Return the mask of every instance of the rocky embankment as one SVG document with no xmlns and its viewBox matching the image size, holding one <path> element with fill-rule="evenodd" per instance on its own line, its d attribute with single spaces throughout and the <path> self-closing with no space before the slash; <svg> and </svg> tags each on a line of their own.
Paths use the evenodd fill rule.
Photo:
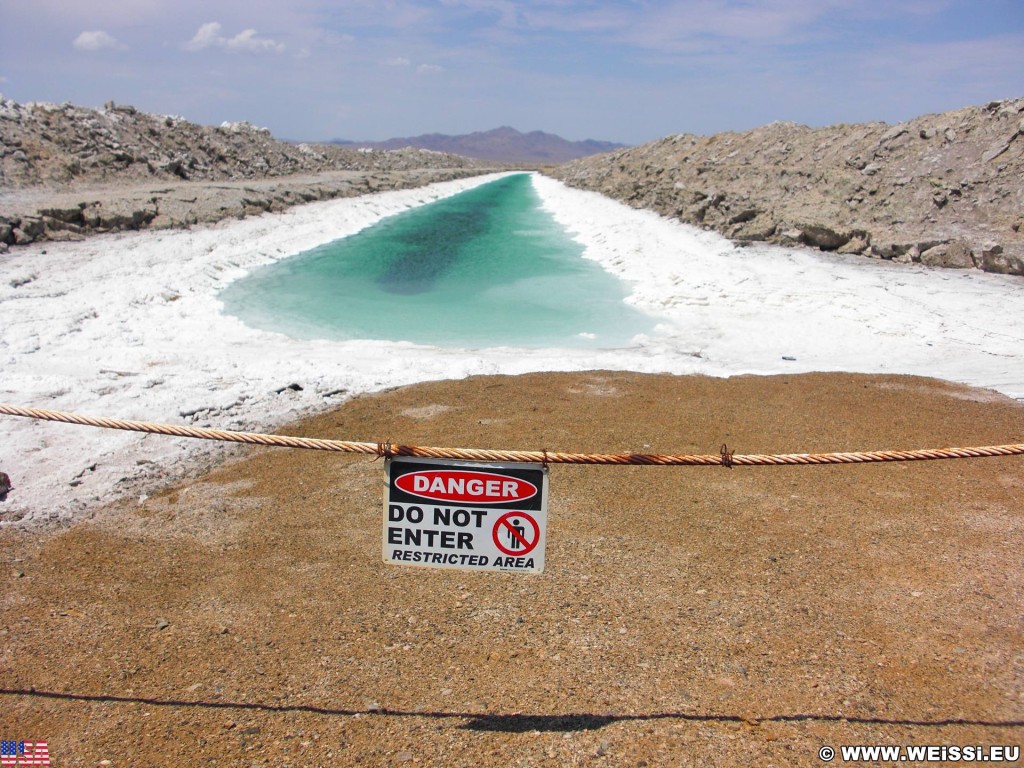
<svg viewBox="0 0 1024 768">
<path fill-rule="evenodd" d="M 209 128 L 175 117 L 155 115 L 111 103 L 99 110 L 64 104 L 20 104 L 0 97 L 0 248 L 41 240 L 72 239 L 91 233 L 155 227 L 178 227 L 282 209 L 298 203 L 422 185 L 477 174 L 490 170 L 486 164 L 455 155 L 410 148 L 388 151 L 348 149 L 329 145 L 293 144 L 275 139 L 267 130 L 242 121 Z"/>
<path fill-rule="evenodd" d="M 675 135 L 635 148 L 578 160 L 554 170 L 551 175 L 575 187 L 596 191 L 629 204 L 719 232 L 736 240 L 796 244 L 890 260 L 1024 275 L 1024 98 L 920 117 L 897 125 L 874 123 L 815 129 L 790 123 L 773 123 L 745 133 L 724 133 L 711 136 Z"/>
</svg>

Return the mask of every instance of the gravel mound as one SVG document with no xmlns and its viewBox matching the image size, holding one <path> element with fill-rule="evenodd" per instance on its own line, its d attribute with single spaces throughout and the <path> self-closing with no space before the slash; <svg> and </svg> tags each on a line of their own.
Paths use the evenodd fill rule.
<svg viewBox="0 0 1024 768">
<path fill-rule="evenodd" d="M 66 104 L 31 103 L 24 105 L 0 97 L 0 240 L 0 249 L 41 240 L 77 239 L 87 234 L 136 229 L 179 227 L 283 209 L 294 204 L 421 185 L 482 173 L 490 169 L 483 163 L 455 155 L 412 148 L 385 151 L 352 149 L 320 144 L 295 144 L 275 139 L 268 130 L 241 122 L 205 127 L 177 117 L 150 114 L 111 103 L 99 110 Z"/>
<path fill-rule="evenodd" d="M 881 259 L 1024 275 L 1024 98 L 921 117 L 896 125 L 873 123 L 812 128 L 791 123 L 774 123 L 746 132 L 702 136 L 678 134 L 638 147 L 575 161 L 552 171 L 553 176 L 575 187 L 596 191 L 632 205 L 720 232 L 738 241 L 766 241 L 789 246 L 798 244 Z"/>
</svg>

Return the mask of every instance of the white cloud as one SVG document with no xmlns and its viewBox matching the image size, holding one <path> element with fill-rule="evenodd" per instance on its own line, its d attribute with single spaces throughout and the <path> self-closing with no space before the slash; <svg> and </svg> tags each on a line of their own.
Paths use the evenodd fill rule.
<svg viewBox="0 0 1024 768">
<path fill-rule="evenodd" d="M 452 7 L 463 7 L 473 12 L 489 12 L 499 16 L 499 25 L 511 27 L 517 26 L 519 14 L 531 8 L 529 4 L 516 3 L 511 0 L 442 0 L 442 5 Z M 570 10 L 574 12 L 580 9 L 574 5 Z"/>
<path fill-rule="evenodd" d="M 73 42 L 73 48 L 81 51 L 92 52 L 107 49 L 115 49 L 123 47 L 113 36 L 102 30 L 94 31 L 82 31 Z"/>
<path fill-rule="evenodd" d="M 187 50 L 195 51 L 217 47 L 234 52 L 257 53 L 269 52 L 274 53 L 282 53 L 287 46 L 271 39 L 258 37 L 255 29 L 247 29 L 230 38 L 222 36 L 222 25 L 218 22 L 210 22 L 202 25 L 193 37 L 185 46 Z"/>
<path fill-rule="evenodd" d="M 406 67 L 410 66 L 411 62 L 410 60 L 404 57 L 396 57 L 387 60 L 384 62 L 387 66 L 402 67 Z"/>
<path fill-rule="evenodd" d="M 444 68 L 438 65 L 428 64 L 422 64 L 416 70 L 418 75 L 432 75 L 441 73 L 445 71 Z"/>
<path fill-rule="evenodd" d="M 285 51 L 285 45 L 266 38 L 256 38 L 256 29 L 246 29 L 234 37 L 226 41 L 225 45 L 228 49 L 233 51 L 254 52 L 275 52 L 279 53 Z"/>
<path fill-rule="evenodd" d="M 190 50 L 199 50 L 218 45 L 223 39 L 220 34 L 221 28 L 221 24 L 216 22 L 211 22 L 202 25 L 191 40 L 185 47 Z"/>
</svg>

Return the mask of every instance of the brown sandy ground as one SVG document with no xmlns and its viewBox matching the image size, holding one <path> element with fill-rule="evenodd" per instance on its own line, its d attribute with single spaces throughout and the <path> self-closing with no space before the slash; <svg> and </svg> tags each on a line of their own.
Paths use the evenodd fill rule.
<svg viewBox="0 0 1024 768">
<path fill-rule="evenodd" d="M 0 733 L 4 739 L 48 740 L 54 766 L 386 766 L 820 766 L 818 747 L 857 744 L 1021 745 L 1024 740 L 1024 461 L 1021 457 L 833 467 L 754 468 L 552 467 L 546 573 L 533 576 L 418 569 L 381 563 L 382 461 L 279 449 L 254 449 L 203 477 L 140 502 L 111 505 L 93 520 L 53 533 L 3 530 Z M 478 378 L 420 385 L 353 400 L 336 411 L 292 426 L 287 433 L 436 445 L 564 450 L 716 453 L 722 441 L 741 453 L 937 447 L 1019 442 L 1024 434 L 1024 406 L 998 395 L 919 378 L 824 374 L 720 379 L 596 372 Z"/>
</svg>

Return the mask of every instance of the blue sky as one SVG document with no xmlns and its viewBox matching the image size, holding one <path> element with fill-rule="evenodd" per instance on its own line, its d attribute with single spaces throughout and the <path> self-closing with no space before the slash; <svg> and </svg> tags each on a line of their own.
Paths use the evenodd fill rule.
<svg viewBox="0 0 1024 768">
<path fill-rule="evenodd" d="M 706 134 L 788 120 L 815 126 L 877 120 L 895 122 L 915 116 L 1024 95 L 1024 0 L 627 0 L 621 1 L 499 0 L 0 0 L 0 91 L 9 98 L 99 106 L 110 100 L 207 124 L 246 119 L 290 140 L 379 139 L 433 132 L 457 134 L 510 125 L 521 130 L 545 130 L 572 139 L 594 138 L 634 144 L 681 132 Z"/>
</svg>

